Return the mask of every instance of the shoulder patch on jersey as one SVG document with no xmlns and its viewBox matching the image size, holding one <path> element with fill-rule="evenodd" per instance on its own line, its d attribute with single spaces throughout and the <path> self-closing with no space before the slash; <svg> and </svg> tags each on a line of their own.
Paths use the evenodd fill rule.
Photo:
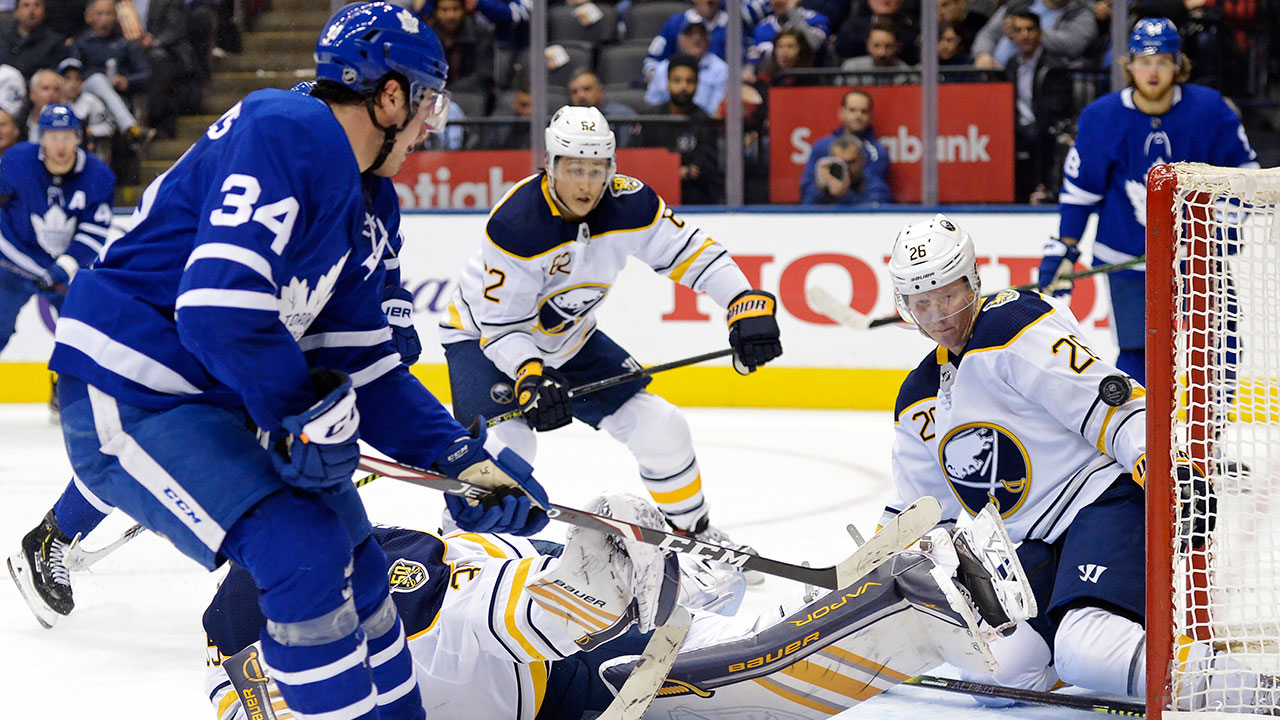
<svg viewBox="0 0 1280 720">
<path fill-rule="evenodd" d="M 652 226 L 659 218 L 659 212 L 662 205 L 661 201 L 653 189 L 641 182 L 632 178 L 624 178 L 628 181 L 636 183 L 637 187 L 624 193 L 611 192 L 603 197 L 595 210 L 587 217 L 592 237 L 598 237 L 607 233 L 637 231 Z M 619 179 L 615 177 L 615 185 Z"/>
<path fill-rule="evenodd" d="M 391 593 L 404 592 L 412 592 L 423 586 L 428 578 L 428 574 L 425 566 L 418 562 L 404 558 L 397 558 L 388 571 L 388 576 Z"/>
<path fill-rule="evenodd" d="M 985 302 L 976 320 L 973 334 L 964 353 L 1001 348 L 1009 344 L 1025 329 L 1054 311 L 1054 307 L 1037 293 L 1008 290 Z"/>
<path fill-rule="evenodd" d="M 611 189 L 611 193 L 615 196 L 630 194 L 637 192 L 643 188 L 644 184 L 639 180 L 630 176 L 620 175 L 615 175 L 612 181 Z"/>
<path fill-rule="evenodd" d="M 895 404 L 894 419 L 899 421 L 903 412 L 912 406 L 920 402 L 937 396 L 940 383 L 940 369 L 934 352 L 930 352 L 918 366 L 910 372 L 900 388 Z"/>
</svg>

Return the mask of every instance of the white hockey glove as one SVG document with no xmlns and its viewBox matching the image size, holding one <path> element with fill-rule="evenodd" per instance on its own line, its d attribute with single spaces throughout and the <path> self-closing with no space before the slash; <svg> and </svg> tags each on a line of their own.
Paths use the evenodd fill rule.
<svg viewBox="0 0 1280 720">
<path fill-rule="evenodd" d="M 566 635 L 585 651 L 622 634 L 634 621 L 642 632 L 647 632 L 664 623 L 675 605 L 679 592 L 680 573 L 676 558 L 654 546 L 575 527 L 569 531 L 567 542 L 558 565 L 531 578 L 527 587 L 534 601 L 562 623 Z M 649 502 L 633 495 L 614 494 L 597 497 L 583 509 L 590 512 L 657 529 L 666 526 L 662 514 Z"/>
</svg>

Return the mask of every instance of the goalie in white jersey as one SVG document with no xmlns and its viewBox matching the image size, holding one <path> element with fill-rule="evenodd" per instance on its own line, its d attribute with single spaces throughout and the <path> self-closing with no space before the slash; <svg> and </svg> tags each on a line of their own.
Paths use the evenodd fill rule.
<svg viewBox="0 0 1280 720">
<path fill-rule="evenodd" d="M 1145 694 L 1145 592 L 1144 547 L 1145 391 L 1092 352 L 1071 312 L 1036 293 L 1008 290 L 982 298 L 972 238 L 942 214 L 902 227 L 888 264 L 900 312 L 938 345 L 905 380 L 896 402 L 893 465 L 895 496 L 886 508 L 886 519 L 917 497 L 932 495 L 941 502 L 944 522 L 975 514 L 992 503 L 1005 521 L 1033 588 L 1040 614 L 991 646 L 1001 668 L 996 675 L 966 674 L 971 679 L 1036 690 L 1050 690 L 1059 679 L 1084 688 L 1138 697 Z M 1204 688 L 1203 666 L 1231 663 L 1205 644 L 1182 638 L 1182 681 L 1175 683 L 1180 709 L 1203 709 L 1189 704 L 1225 700 L 1233 704 L 1275 708 L 1273 680 L 1242 669 Z M 1197 512 L 1193 528 L 1194 543 L 1203 544 L 1214 528 Z M 1207 482 L 1198 482 L 1198 504 L 1212 506 L 1215 502 Z M 1204 477 L 1187 462 L 1177 467 L 1180 474 Z M 1103 379 L 1116 393 L 1102 391 Z"/>
<path fill-rule="evenodd" d="M 746 374 L 781 354 L 774 296 L 752 288 L 726 249 L 698 229 L 675 215 L 657 194 L 638 179 L 616 174 L 615 139 L 604 116 L 594 108 L 565 106 L 556 112 L 546 130 L 547 170 L 518 182 L 496 205 L 487 221 L 485 242 L 464 271 L 440 328 L 449 368 L 455 417 L 464 425 L 520 408 L 525 420 L 498 424 L 492 433 L 531 463 L 536 449 L 534 430 L 547 431 L 569 424 L 574 417 L 614 436 L 634 453 L 646 488 L 672 526 L 706 540 L 722 543 L 724 535 L 710 526 L 689 426 L 675 405 L 645 391 L 646 378 L 570 400 L 568 387 L 611 377 L 639 367 L 627 352 L 598 330 L 593 312 L 605 298 L 628 258 L 634 256 L 671 280 L 707 294 L 728 311 L 729 338 L 737 371 Z"/>
</svg>

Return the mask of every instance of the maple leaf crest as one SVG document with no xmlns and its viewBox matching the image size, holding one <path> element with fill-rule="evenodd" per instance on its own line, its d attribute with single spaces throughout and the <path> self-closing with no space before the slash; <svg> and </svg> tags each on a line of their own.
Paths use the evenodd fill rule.
<svg viewBox="0 0 1280 720">
<path fill-rule="evenodd" d="M 338 278 L 350 254 L 349 250 L 338 262 L 316 280 L 314 289 L 310 287 L 308 280 L 294 276 L 287 285 L 281 288 L 279 300 L 280 306 L 280 318 L 295 340 L 300 339 L 331 298 Z"/>
<path fill-rule="evenodd" d="M 39 245 L 51 256 L 56 257 L 64 253 L 70 244 L 77 226 L 76 218 L 67 215 L 65 211 L 58 205 L 53 205 L 46 212 L 43 217 L 34 213 L 30 215 L 30 220 Z"/>
</svg>

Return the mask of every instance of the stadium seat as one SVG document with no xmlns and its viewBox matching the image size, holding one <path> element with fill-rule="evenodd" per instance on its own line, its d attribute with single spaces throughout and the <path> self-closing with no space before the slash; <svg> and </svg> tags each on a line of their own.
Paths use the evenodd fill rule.
<svg viewBox="0 0 1280 720">
<path fill-rule="evenodd" d="M 573 13 L 581 6 L 559 5 L 548 8 L 548 43 L 555 43 L 567 40 L 579 40 L 597 45 L 612 42 L 618 38 L 618 11 L 614 6 L 605 4 L 596 5 L 603 14 L 603 18 L 588 26 L 583 27 Z"/>
<path fill-rule="evenodd" d="M 606 87 L 605 96 L 609 101 L 619 102 L 632 108 L 638 113 L 644 114 L 650 109 L 644 99 L 645 89 L 639 88 L 616 86 Z"/>
<path fill-rule="evenodd" d="M 595 47 L 590 43 L 584 41 L 562 40 L 551 44 L 563 46 L 570 58 L 567 63 L 557 69 L 548 71 L 548 86 L 561 89 L 567 86 L 573 72 L 580 67 L 592 67 Z"/>
<path fill-rule="evenodd" d="M 451 92 L 451 102 L 457 105 L 465 114 L 467 118 L 477 118 L 484 117 L 486 107 L 487 95 L 481 92 L 471 91 L 459 91 L 455 92 Z"/>
<path fill-rule="evenodd" d="M 647 53 L 648 42 L 629 41 L 602 47 L 597 64 L 597 74 L 601 82 L 606 85 L 635 85 L 642 82 L 642 71 L 643 61 Z"/>
<path fill-rule="evenodd" d="M 628 11 L 625 18 L 626 32 L 625 39 L 639 41 L 643 39 L 646 43 L 659 33 L 667 19 L 692 7 L 691 3 L 672 0 L 656 0 L 649 2 L 635 2 Z"/>
</svg>

